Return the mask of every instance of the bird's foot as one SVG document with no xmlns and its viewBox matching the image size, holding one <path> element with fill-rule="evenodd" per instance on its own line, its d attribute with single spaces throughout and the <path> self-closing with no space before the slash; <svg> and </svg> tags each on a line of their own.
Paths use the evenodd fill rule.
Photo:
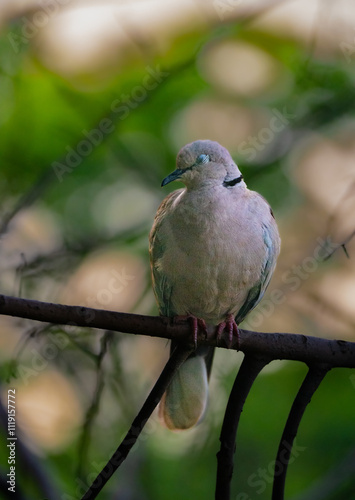
<svg viewBox="0 0 355 500">
<path fill-rule="evenodd" d="M 192 329 L 193 343 L 194 341 L 195 350 L 197 347 L 197 342 L 199 330 L 203 332 L 206 337 L 207 337 L 207 326 L 205 321 L 201 318 L 199 318 L 191 314 L 186 314 L 188 315 L 181 315 L 175 316 L 174 320 L 175 319 L 179 321 L 180 320 L 189 320 L 191 324 Z"/>
<path fill-rule="evenodd" d="M 228 333 L 228 341 L 229 339 L 228 345 L 229 349 L 231 346 L 233 341 L 233 337 L 235 336 L 237 340 L 237 349 L 239 349 L 239 335 L 238 326 L 235 321 L 233 314 L 229 314 L 224 321 L 219 324 L 217 330 L 217 342 L 219 343 L 222 337 L 223 332 L 226 330 Z"/>
</svg>

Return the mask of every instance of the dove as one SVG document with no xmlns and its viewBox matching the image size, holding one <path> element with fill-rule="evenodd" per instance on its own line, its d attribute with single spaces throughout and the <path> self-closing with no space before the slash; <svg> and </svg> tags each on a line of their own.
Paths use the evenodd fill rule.
<svg viewBox="0 0 355 500">
<path fill-rule="evenodd" d="M 198 140 L 183 147 L 177 155 L 176 169 L 163 180 L 161 185 L 165 186 L 174 181 L 181 181 L 186 186 L 170 193 L 163 201 L 157 211 L 149 238 L 149 248 L 153 288 L 158 305 L 160 315 L 168 317 L 185 316 L 193 320 L 194 337 L 198 328 L 215 327 L 217 337 L 227 330 L 230 340 L 238 333 L 238 326 L 262 298 L 272 276 L 280 250 L 280 239 L 274 215 L 267 201 L 259 194 L 248 189 L 242 175 L 227 149 L 216 142 L 208 140 Z M 208 384 L 213 359 L 214 347 L 198 346 L 176 372 L 161 401 L 159 414 L 168 428 L 174 430 L 188 429 L 198 423 L 204 415 L 208 400 Z M 172 341 L 171 349 L 176 348 L 176 342 Z"/>
</svg>

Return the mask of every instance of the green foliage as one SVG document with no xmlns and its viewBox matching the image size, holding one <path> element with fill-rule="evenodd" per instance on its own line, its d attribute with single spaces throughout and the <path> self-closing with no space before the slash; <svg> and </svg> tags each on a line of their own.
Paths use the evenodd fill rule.
<svg viewBox="0 0 355 500">
<path fill-rule="evenodd" d="M 295 39 L 255 28 L 246 22 L 219 23 L 212 28 L 184 29 L 161 50 L 143 52 L 109 71 L 92 75 L 66 76 L 48 67 L 37 51 L 36 40 L 25 40 L 16 54 L 8 39 L 11 34 L 21 35 L 20 27 L 4 29 L 0 43 L 0 100 L 1 216 L 11 224 L 3 235 L 1 292 L 15 294 L 20 280 L 23 292 L 28 298 L 60 301 L 74 287 L 69 280 L 90 257 L 106 252 L 129 255 L 144 267 L 138 293 L 127 306 L 130 311 L 156 314 L 149 282 L 147 236 L 157 207 L 164 194 L 160 190 L 161 179 L 173 169 L 182 130 L 190 130 L 192 117 L 186 118 L 179 130 L 176 124 L 181 114 L 203 99 L 244 107 L 252 114 L 258 112 L 271 116 L 275 109 L 290 114 L 289 123 L 250 160 L 240 153 L 236 138 L 233 152 L 250 187 L 265 196 L 282 219 L 293 208 L 298 209 L 301 196 L 289 171 L 291 156 L 298 150 L 300 138 L 316 132 L 322 136 L 331 135 L 342 120 L 354 117 L 354 71 L 340 56 L 322 59 Z M 99 396 L 85 444 L 87 455 L 79 457 L 80 426 L 76 423 L 66 444 L 48 450 L 42 443 L 34 450 L 33 463 L 39 462 L 61 495 L 77 499 L 83 487 L 115 449 L 157 375 L 162 361 L 151 355 L 145 366 L 135 354 L 138 341 L 117 336 L 100 362 L 99 334 L 71 328 L 63 338 L 71 337 L 71 343 L 58 348 L 59 354 L 48 362 L 44 370 L 55 369 L 67 380 L 82 411 L 81 422 L 85 422 L 95 394 Z M 145 435 L 101 496 L 102 500 L 124 496 L 134 499 L 213 498 L 219 434 L 223 412 L 218 410 L 219 419 L 209 418 L 189 434 L 189 444 L 180 434 L 169 439 L 154 418 L 152 432 Z M 257 379 L 243 413 L 237 441 L 236 468 L 233 483 L 233 498 L 239 500 L 271 498 L 270 472 L 283 426 L 294 397 L 305 374 L 305 366 L 289 363 Z M 287 483 L 287 498 L 300 495 L 334 468 L 350 450 L 354 439 L 354 392 L 353 375 L 345 370 L 336 370 L 328 375 L 306 412 L 297 441 L 304 449 L 291 465 Z M 226 41 L 246 43 L 265 52 L 280 68 L 279 83 L 274 89 L 266 88 L 255 96 L 228 92 L 206 78 L 201 61 L 211 48 Z M 0 357 L 0 378 L 5 383 L 14 383 L 18 367 L 33 365 L 32 348 L 43 353 L 48 340 L 45 336 L 29 339 L 28 346 L 17 358 L 18 325 L 13 325 L 15 342 L 10 342 Z M 37 499 L 39 494 L 30 474 L 18 473 L 18 482 L 28 499 Z M 354 482 L 348 477 L 326 498 L 335 499 L 350 498 Z M 106 289 L 90 282 L 78 300 L 85 304 L 88 297 Z M 226 372 L 217 388 L 230 387 L 237 372 L 235 368 Z M 257 139 L 264 124 L 258 124 L 252 132 Z M 1 463 L 6 465 L 6 454 L 1 446 Z M 17 240 L 5 247 L 12 234 L 17 235 Z M 95 392 L 102 376 L 104 381 L 102 390 Z M 261 477 L 260 467 L 267 470 L 267 479 Z M 157 349 L 158 355 L 166 355 L 167 351 Z M 161 444 L 168 439 L 170 450 Z M 185 449 L 181 452 L 181 440 L 185 440 Z M 215 133 L 223 125 L 215 123 Z M 28 217 L 21 227 L 21 216 Z M 38 369 L 35 381 L 43 373 Z"/>
</svg>

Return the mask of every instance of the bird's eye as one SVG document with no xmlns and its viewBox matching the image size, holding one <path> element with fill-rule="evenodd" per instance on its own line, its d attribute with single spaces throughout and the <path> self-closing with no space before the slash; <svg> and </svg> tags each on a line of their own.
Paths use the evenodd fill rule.
<svg viewBox="0 0 355 500">
<path fill-rule="evenodd" d="M 198 156 L 196 162 L 198 164 L 204 164 L 210 161 L 210 156 L 205 154 L 202 154 Z"/>
</svg>

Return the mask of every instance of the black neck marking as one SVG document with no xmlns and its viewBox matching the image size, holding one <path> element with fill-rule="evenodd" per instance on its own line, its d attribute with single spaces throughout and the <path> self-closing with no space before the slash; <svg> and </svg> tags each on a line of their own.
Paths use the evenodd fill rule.
<svg viewBox="0 0 355 500">
<path fill-rule="evenodd" d="M 223 186 L 226 187 L 231 187 L 241 182 L 243 178 L 243 177 L 241 174 L 240 176 L 236 178 L 229 181 L 224 180 L 223 182 Z"/>
</svg>

